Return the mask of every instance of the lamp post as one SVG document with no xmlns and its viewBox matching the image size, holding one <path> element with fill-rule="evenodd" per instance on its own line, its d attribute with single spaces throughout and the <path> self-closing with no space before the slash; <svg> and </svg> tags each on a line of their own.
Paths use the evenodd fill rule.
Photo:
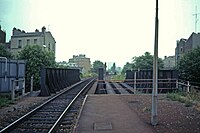
<svg viewBox="0 0 200 133">
<path fill-rule="evenodd" d="M 151 124 L 155 126 L 156 124 L 157 126 L 158 120 L 157 112 L 158 100 L 157 96 L 158 90 L 158 27 L 159 23 L 158 14 L 158 0 L 156 0 L 156 10 L 155 25 L 155 34 L 154 51 L 153 66 L 153 82 L 152 97 L 152 107 L 151 120 Z"/>
</svg>

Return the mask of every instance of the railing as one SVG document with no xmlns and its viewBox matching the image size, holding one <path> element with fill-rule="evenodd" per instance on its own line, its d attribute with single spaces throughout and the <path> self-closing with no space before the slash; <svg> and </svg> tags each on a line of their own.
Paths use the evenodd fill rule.
<svg viewBox="0 0 200 133">
<path fill-rule="evenodd" d="M 24 78 L 22 79 L 16 80 L 12 80 L 12 84 L 11 95 L 11 100 L 15 100 L 16 99 L 16 95 L 15 92 L 17 91 L 21 91 L 23 97 L 25 93 L 25 79 Z M 21 89 L 19 85 L 18 85 L 21 81 L 22 85 Z"/>
<path fill-rule="evenodd" d="M 181 89 L 183 91 L 190 92 L 190 88 L 191 86 L 189 82 L 190 81 L 184 81 L 180 80 L 178 81 L 177 79 L 176 84 L 176 88 Z"/>
<path fill-rule="evenodd" d="M 171 89 L 169 88 L 183 91 L 188 92 L 190 92 L 192 86 L 193 88 L 197 87 L 195 88 L 200 88 L 199 86 L 197 86 L 191 85 L 189 81 L 185 81 L 178 79 L 180 80 L 176 79 L 158 79 L 158 89 Z M 123 80 L 97 80 L 98 84 L 105 84 L 105 82 L 125 82 L 131 86 L 133 87 L 134 91 L 136 91 L 138 89 L 152 89 L 153 87 L 153 79 L 127 79 Z"/>
</svg>

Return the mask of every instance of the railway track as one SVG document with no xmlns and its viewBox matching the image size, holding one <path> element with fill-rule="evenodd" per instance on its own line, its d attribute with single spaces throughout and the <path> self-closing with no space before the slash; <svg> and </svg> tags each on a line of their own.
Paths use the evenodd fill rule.
<svg viewBox="0 0 200 133">
<path fill-rule="evenodd" d="M 18 132 L 38 132 L 36 133 L 42 132 L 40 133 L 49 132 L 47 133 L 56 132 L 72 132 L 73 130 L 73 126 L 75 125 L 76 121 L 76 117 L 77 117 L 82 104 L 83 98 L 84 100 L 85 95 L 94 82 L 94 79 L 87 79 L 78 84 L 77 84 L 66 90 L 60 93 L 47 101 L 34 109 L 18 119 L 12 123 L 1 130 L 0 133 L 7 132 L 13 133 Z"/>
</svg>

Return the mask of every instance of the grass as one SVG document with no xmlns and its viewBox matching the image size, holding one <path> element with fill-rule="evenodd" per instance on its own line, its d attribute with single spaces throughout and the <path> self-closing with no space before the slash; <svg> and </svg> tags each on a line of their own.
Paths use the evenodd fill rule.
<svg viewBox="0 0 200 133">
<path fill-rule="evenodd" d="M 8 106 L 11 104 L 14 104 L 14 101 L 10 100 L 10 97 L 7 95 L 0 95 L 0 108 Z"/>
<path fill-rule="evenodd" d="M 123 75 L 113 75 L 112 78 L 112 80 L 125 80 L 125 76 Z"/>
<path fill-rule="evenodd" d="M 198 93 L 194 91 L 188 93 L 184 92 L 179 92 L 169 93 L 167 94 L 167 98 L 168 98 L 174 101 L 178 101 L 185 104 L 186 107 L 190 107 L 194 105 L 196 102 L 200 102 L 200 97 Z"/>
</svg>

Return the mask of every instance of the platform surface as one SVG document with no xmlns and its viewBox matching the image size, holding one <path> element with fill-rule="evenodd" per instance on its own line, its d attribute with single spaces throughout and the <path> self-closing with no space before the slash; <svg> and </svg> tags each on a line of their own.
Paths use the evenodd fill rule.
<svg viewBox="0 0 200 133">
<path fill-rule="evenodd" d="M 77 128 L 75 132 L 78 133 L 153 133 L 154 131 L 152 127 L 148 124 L 143 122 L 137 115 L 133 110 L 131 110 L 127 103 L 123 101 L 120 99 L 120 95 L 88 95 L 82 111 L 81 114 L 80 118 L 78 122 Z"/>
</svg>

